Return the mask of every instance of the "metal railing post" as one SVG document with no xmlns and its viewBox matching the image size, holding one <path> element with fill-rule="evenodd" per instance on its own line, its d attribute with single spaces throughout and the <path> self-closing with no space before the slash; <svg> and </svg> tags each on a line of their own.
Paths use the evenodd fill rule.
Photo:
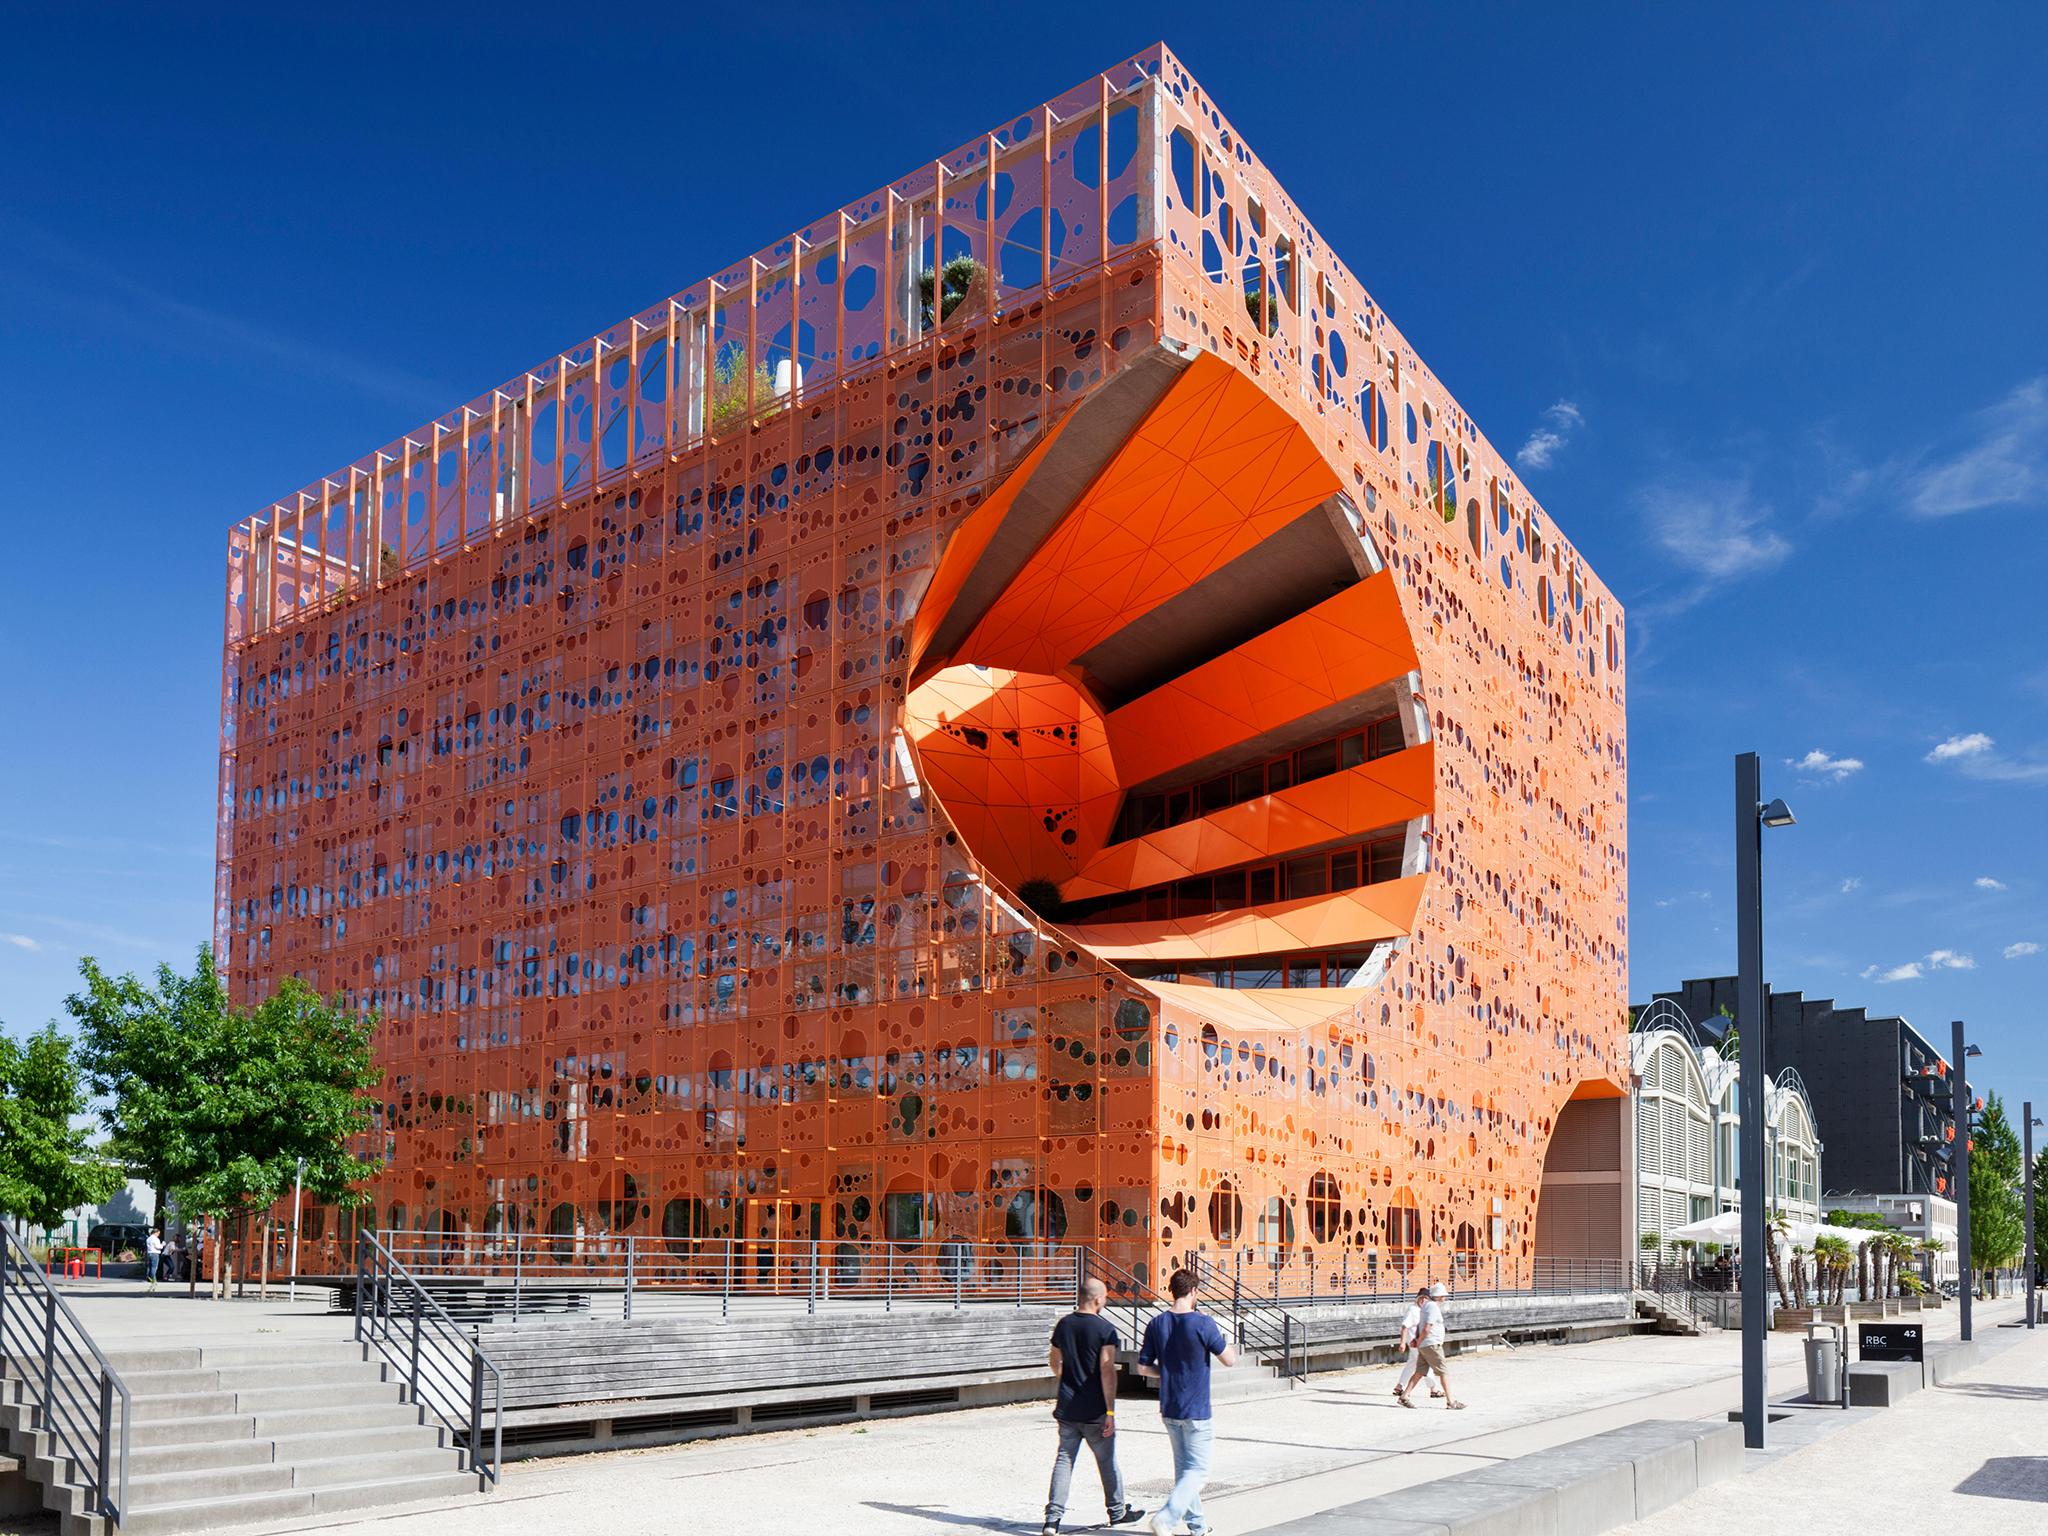
<svg viewBox="0 0 2048 1536">
<path fill-rule="evenodd" d="M 625 1287 L 623 1308 L 624 1320 L 630 1322 L 633 1316 L 634 1285 L 635 1279 L 635 1255 L 636 1239 L 628 1235 L 626 1243 Z"/>
<path fill-rule="evenodd" d="M 721 1317 L 729 1317 L 735 1258 L 735 1240 L 729 1236 L 725 1241 L 725 1248 L 721 1284 Z"/>
<path fill-rule="evenodd" d="M 113 1407 L 114 1385 L 111 1376 L 102 1372 L 100 1382 L 98 1465 L 98 1478 L 101 1512 L 111 1517 L 116 1513 L 112 1496 Z M 121 1509 L 119 1513 L 125 1516 L 128 1511 Z"/>
<path fill-rule="evenodd" d="M 819 1270 L 820 1256 L 819 1244 L 814 1239 L 810 1244 L 810 1266 L 807 1278 L 807 1315 L 815 1316 L 817 1308 L 820 1274 Z"/>
<path fill-rule="evenodd" d="M 512 1318 L 516 1324 L 520 1316 L 523 1282 L 523 1235 L 515 1225 L 513 1237 L 513 1305 Z"/>
<path fill-rule="evenodd" d="M 479 1492 L 484 1489 L 485 1477 L 481 1464 L 482 1446 L 481 1425 L 483 1394 L 484 1361 L 480 1352 L 472 1354 L 469 1426 L 469 1451 L 470 1467 L 479 1477 Z"/>
<path fill-rule="evenodd" d="M 55 1399 L 54 1395 L 56 1296 L 53 1288 L 46 1290 L 44 1330 L 44 1374 L 42 1407 L 44 1427 L 54 1430 Z"/>
<path fill-rule="evenodd" d="M 425 1406 L 421 1399 L 419 1385 L 421 1333 L 424 1308 L 417 1297 L 412 1301 L 413 1324 L 409 1372 L 409 1389 L 413 1401 L 418 1408 L 418 1417 L 421 1424 L 425 1423 Z"/>
<path fill-rule="evenodd" d="M 893 1307 L 893 1250 L 885 1239 L 883 1247 L 884 1293 L 885 1313 L 892 1311 Z"/>
</svg>

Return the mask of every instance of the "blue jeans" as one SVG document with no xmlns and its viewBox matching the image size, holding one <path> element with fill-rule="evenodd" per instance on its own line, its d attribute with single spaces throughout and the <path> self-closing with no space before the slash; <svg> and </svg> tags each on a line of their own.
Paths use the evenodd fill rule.
<svg viewBox="0 0 2048 1536">
<path fill-rule="evenodd" d="M 1175 1481 L 1168 1499 L 1160 1511 L 1169 1524 L 1184 1523 L 1191 1534 L 1203 1531 L 1206 1524 L 1200 1501 L 1200 1494 L 1208 1473 L 1213 1433 L 1213 1419 L 1192 1420 L 1165 1418 L 1164 1423 L 1172 1450 L 1175 1472 Z"/>
<path fill-rule="evenodd" d="M 1045 1524 L 1056 1525 L 1063 1519 L 1074 1467 L 1080 1447 L 1085 1441 L 1094 1456 L 1102 1482 L 1107 1512 L 1112 1519 L 1122 1515 L 1126 1507 L 1124 1483 L 1116 1462 L 1114 1437 L 1103 1436 L 1104 1421 L 1078 1422 L 1058 1420 L 1059 1446 L 1050 1485 L 1045 1516 Z"/>
</svg>

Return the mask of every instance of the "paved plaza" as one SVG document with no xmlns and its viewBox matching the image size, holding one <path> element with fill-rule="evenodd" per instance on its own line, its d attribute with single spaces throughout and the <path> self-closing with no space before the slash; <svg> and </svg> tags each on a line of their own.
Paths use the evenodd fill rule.
<svg viewBox="0 0 2048 1536">
<path fill-rule="evenodd" d="M 489 1498 L 377 1513 L 320 1527 L 393 1536 L 489 1536 L 513 1516 L 563 1535 L 674 1532 L 681 1510 L 690 1528 L 746 1535 L 816 1527 L 857 1536 L 931 1536 L 938 1532 L 1036 1530 L 1054 1444 L 1047 1407 L 1033 1404 L 757 1435 L 654 1449 L 510 1463 L 502 1487 Z M 1453 1381 L 1470 1411 L 1403 1410 L 1390 1398 L 1391 1367 L 1317 1377 L 1305 1388 L 1219 1402 L 1214 1478 L 1205 1501 L 1219 1528 L 1234 1535 L 1648 1418 L 1712 1418 L 1738 1401 L 1736 1336 L 1647 1337 L 1484 1351 L 1452 1358 Z M 2048 1505 L 1986 1505 L 1993 1484 L 2040 1478 L 2038 1415 L 2011 1410 L 2048 1399 L 2048 1332 L 1995 1354 L 1964 1386 L 1920 1394 L 1888 1412 L 1860 1412 L 1816 1443 L 1766 1458 L 1744 1478 L 1714 1488 L 1638 1529 L 1661 1532 L 1720 1527 L 1696 1511 L 1799 1513 L 1806 1531 L 1851 1530 L 1854 1510 L 1894 1509 L 1902 1489 L 1867 1475 L 1869 1464 L 1901 1465 L 1909 1448 L 1943 1446 L 1930 1462 L 1954 1471 L 1914 1478 L 1914 1492 L 2000 1519 L 2048 1518 Z M 222 1304 L 128 1295 L 88 1302 L 94 1329 L 129 1338 L 159 1330 L 213 1338 L 253 1326 L 311 1337 L 345 1337 L 348 1320 L 276 1303 Z M 1154 1407 L 1134 1404 L 1118 1436 L 1133 1499 L 1152 1507 L 1169 1484 L 1170 1456 Z M 1804 1386 L 1797 1335 L 1771 1339 L 1772 1396 L 1790 1396 Z M 1081 1468 L 1067 1526 L 1073 1531 L 1101 1523 L 1091 1469 Z M 1979 1338 L 2011 1337 L 2015 1303 L 1980 1305 Z M 1928 1315 L 1931 1338 L 1954 1337 L 1952 1308 Z"/>
<path fill-rule="evenodd" d="M 710 1440 L 656 1449 L 512 1462 L 494 1495 L 327 1521 L 317 1528 L 389 1536 L 492 1536 L 512 1517 L 562 1536 L 666 1534 L 684 1528 L 744 1535 L 814 1528 L 855 1536 L 933 1536 L 939 1532 L 1036 1531 L 1054 1444 L 1047 1407 L 1032 1404 Z M 1452 1377 L 1469 1411 L 1402 1410 L 1388 1394 L 1394 1372 L 1387 1366 L 1313 1378 L 1307 1387 L 1219 1402 L 1214 1478 L 1205 1502 L 1217 1527 L 1232 1536 L 1642 1420 L 1718 1417 L 1739 1400 L 1736 1335 L 1696 1338 L 1646 1336 L 1562 1346 L 1536 1345 L 1452 1357 Z M 1961 1385 L 1917 1394 L 1890 1411 L 1803 1410 L 1742 1478 L 1720 1484 L 1631 1530 L 1676 1533 L 1797 1514 L 1803 1532 L 1864 1531 L 1908 1490 L 1872 1467 L 1908 1467 L 1915 1507 L 2048 1528 L 2048 1465 L 2041 1453 L 2040 1406 L 2048 1400 L 2048 1330 L 2024 1340 L 2010 1327 L 2016 1303 L 1980 1304 L 1978 1338 L 2002 1347 Z M 320 1314 L 319 1302 L 225 1303 L 106 1293 L 73 1299 L 110 1344 L 150 1337 L 218 1341 L 255 1329 L 313 1339 L 346 1337 L 348 1319 Z M 1155 1408 L 1135 1403 L 1118 1435 L 1133 1500 L 1156 1506 L 1170 1481 L 1170 1456 Z M 1771 1339 L 1772 1397 L 1803 1389 L 1798 1336 Z M 1078 1470 L 1067 1529 L 1100 1526 L 1099 1489 L 1088 1466 Z M 1932 1340 L 1955 1336 L 1952 1308 L 1927 1315 Z M 41 1532 L 47 1525 L 0 1521 L 0 1532 Z"/>
</svg>

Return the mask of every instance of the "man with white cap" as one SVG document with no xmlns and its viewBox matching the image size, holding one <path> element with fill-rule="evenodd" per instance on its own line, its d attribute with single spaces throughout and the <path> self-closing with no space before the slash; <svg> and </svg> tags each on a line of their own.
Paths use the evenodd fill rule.
<svg viewBox="0 0 2048 1536">
<path fill-rule="evenodd" d="M 1420 1318 L 1414 1333 L 1416 1352 L 1416 1374 L 1420 1376 L 1434 1372 L 1443 1385 L 1446 1395 L 1450 1390 L 1442 1350 L 1444 1339 L 1444 1323 L 1441 1303 L 1448 1293 L 1440 1282 L 1427 1287 L 1427 1294 L 1419 1298 Z M 1395 1394 L 1404 1407 L 1415 1407 L 1408 1394 L 1409 1382 Z M 1459 1410 L 1467 1406 L 1448 1394 L 1444 1402 L 1447 1409 Z"/>
</svg>

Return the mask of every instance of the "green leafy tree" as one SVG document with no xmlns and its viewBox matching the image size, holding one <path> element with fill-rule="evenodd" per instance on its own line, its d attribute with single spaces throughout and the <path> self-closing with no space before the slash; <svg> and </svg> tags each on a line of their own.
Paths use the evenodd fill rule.
<svg viewBox="0 0 2048 1536">
<path fill-rule="evenodd" d="M 2016 1262 L 2024 1242 L 2023 1210 L 2020 1183 L 2023 1156 L 2017 1134 L 2007 1118 L 2001 1097 L 1993 1092 L 1987 1099 L 1971 1142 L 1969 1188 L 1970 1210 L 1970 1257 L 1973 1268 L 1983 1272 L 1992 1294 L 1996 1294 L 1996 1270 Z"/>
<path fill-rule="evenodd" d="M 160 1196 L 169 1193 L 198 1166 L 192 1114 L 230 1007 L 208 949 L 201 946 L 192 976 L 183 976 L 168 965 L 158 966 L 154 987 L 129 974 L 109 977 L 90 956 L 81 961 L 82 990 L 66 998 L 66 1007 L 78 1026 L 80 1057 L 94 1091 L 103 1097 L 99 1113 L 114 1151 L 139 1171 Z"/>
<path fill-rule="evenodd" d="M 0 1213 L 48 1230 L 62 1221 L 68 1210 L 109 1200 L 126 1182 L 123 1168 L 87 1144 L 87 1131 L 74 1123 L 89 1107 L 69 1041 L 54 1022 L 22 1041 L 0 1032 Z"/>
<path fill-rule="evenodd" d="M 2036 1209 L 2034 1264 L 2036 1274 L 2048 1274 L 2048 1210 L 2043 1209 L 2043 1202 L 2048 1199 L 2048 1146 L 2036 1154 L 2033 1175 Z"/>
<path fill-rule="evenodd" d="M 191 976 L 160 966 L 153 987 L 130 975 L 110 978 L 89 958 L 81 965 L 86 987 L 66 1000 L 79 1025 L 83 1058 L 95 1089 L 107 1099 L 101 1113 L 113 1145 L 188 1214 L 229 1215 L 263 1209 L 289 1190 L 302 1157 L 305 1188 L 325 1202 L 346 1206 L 360 1203 L 361 1166 L 346 1144 L 370 1125 L 370 1092 L 380 1079 L 370 1060 L 374 1021 L 324 999 L 293 977 L 253 1009 L 231 1006 L 208 949 L 201 947 Z"/>
</svg>

